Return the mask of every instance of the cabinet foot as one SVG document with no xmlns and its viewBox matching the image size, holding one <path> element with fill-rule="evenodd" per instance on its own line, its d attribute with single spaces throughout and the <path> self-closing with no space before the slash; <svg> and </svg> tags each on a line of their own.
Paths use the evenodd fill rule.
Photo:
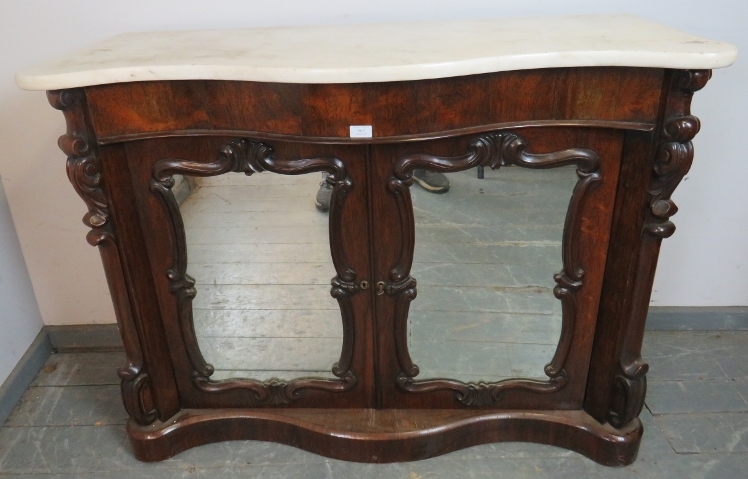
<svg viewBox="0 0 748 479">
<path fill-rule="evenodd" d="M 494 411 L 444 410 L 300 409 L 252 409 L 183 410 L 168 421 L 142 426 L 130 421 L 127 430 L 136 457 L 143 461 L 157 461 L 166 459 L 190 448 L 203 444 L 227 440 L 261 440 L 282 443 L 332 458 L 351 461 L 381 463 L 420 460 L 485 443 L 513 441 L 533 442 L 557 446 L 578 452 L 603 465 L 622 466 L 632 463 L 636 458 L 643 430 L 638 417 L 620 429 L 600 424 L 584 411 Z"/>
</svg>

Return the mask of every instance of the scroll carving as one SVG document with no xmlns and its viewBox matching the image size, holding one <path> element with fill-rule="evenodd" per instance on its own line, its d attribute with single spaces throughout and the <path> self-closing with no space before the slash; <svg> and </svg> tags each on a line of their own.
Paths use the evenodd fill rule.
<svg viewBox="0 0 748 479">
<path fill-rule="evenodd" d="M 645 236 L 640 254 L 648 264 L 655 264 L 661 240 L 669 237 L 675 232 L 675 226 L 669 219 L 679 210 L 670 197 L 691 167 L 694 152 L 691 141 L 699 131 L 700 125 L 698 118 L 690 114 L 690 106 L 693 93 L 704 87 L 711 76 L 711 70 L 675 71 L 668 95 L 664 120 L 660 132 L 660 140 L 653 160 L 652 177 L 650 181 L 648 210 L 644 226 Z M 647 387 L 646 376 L 648 365 L 641 357 L 641 340 L 643 324 L 639 327 L 629 327 L 625 334 L 619 369 L 614 381 L 612 403 L 608 416 L 609 422 L 615 427 L 623 427 L 639 415 L 643 407 Z M 650 289 L 652 277 L 646 280 Z M 641 301 L 648 301 L 648 295 Z"/>
<path fill-rule="evenodd" d="M 397 356 L 401 371 L 396 383 L 405 391 L 417 393 L 448 389 L 454 391 L 458 400 L 466 406 L 488 406 L 500 402 L 504 392 L 510 389 L 521 389 L 537 393 L 549 393 L 561 389 L 569 380 L 564 367 L 572 342 L 572 336 L 577 315 L 576 293 L 583 285 L 584 268 L 580 265 L 578 236 L 581 230 L 581 207 L 587 193 L 601 182 L 600 163 L 597 154 L 587 149 L 571 149 L 545 154 L 528 153 L 525 141 L 516 134 L 505 132 L 497 132 L 479 136 L 469 143 L 468 152 L 463 156 L 442 158 L 424 154 L 416 154 L 401 159 L 395 164 L 394 177 L 389 180 L 389 189 L 396 196 L 404 238 L 398 262 L 389 274 L 393 284 L 386 292 L 396 297 L 394 328 Z M 488 165 L 493 169 L 509 165 L 540 169 L 576 165 L 578 178 L 568 208 L 563 235 L 563 270 L 553 276 L 557 284 L 553 293 L 562 303 L 562 332 L 553 360 L 544 368 L 549 381 L 512 379 L 498 382 L 465 383 L 455 380 L 414 380 L 419 371 L 407 352 L 407 317 L 410 302 L 416 297 L 416 281 L 409 276 L 413 258 L 414 226 L 412 207 L 408 187 L 413 181 L 412 175 L 415 168 L 425 168 L 441 172 L 457 172 L 479 165 Z"/>
<path fill-rule="evenodd" d="M 216 393 L 232 390 L 244 390 L 251 393 L 254 405 L 278 405 L 287 404 L 300 397 L 300 392 L 305 389 L 314 389 L 332 392 L 344 392 L 354 387 L 358 380 L 350 370 L 353 355 L 354 335 L 351 296 L 361 290 L 356 283 L 356 273 L 349 267 L 345 258 L 340 231 L 343 203 L 352 186 L 344 165 L 339 159 L 330 157 L 317 157 L 305 159 L 281 159 L 276 157 L 272 148 L 264 143 L 240 139 L 229 142 L 221 148 L 217 160 L 207 163 L 176 159 L 166 159 L 156 162 L 153 168 L 151 189 L 160 195 L 169 216 L 173 239 L 173 266 L 166 272 L 172 294 L 176 296 L 178 307 L 178 318 L 182 335 L 193 370 L 193 382 L 202 391 Z M 206 177 L 232 172 L 244 172 L 247 176 L 265 171 L 293 175 L 319 171 L 328 172 L 327 181 L 333 188 L 329 213 L 330 223 L 330 243 L 333 262 L 337 275 L 332 280 L 331 295 L 337 300 L 340 307 L 343 324 L 343 343 L 339 361 L 333 365 L 332 372 L 338 379 L 301 378 L 286 382 L 274 379 L 261 382 L 249 379 L 234 379 L 215 381 L 209 379 L 213 372 L 213 367 L 205 362 L 198 345 L 193 323 L 192 300 L 196 294 L 194 281 L 187 273 L 187 256 L 184 226 L 178 204 L 170 189 L 174 186 L 173 174 L 180 174 Z"/>
<path fill-rule="evenodd" d="M 650 205 L 649 217 L 645 224 L 645 231 L 659 238 L 671 237 L 675 230 L 674 224 L 668 219 L 679 210 L 670 197 L 691 166 L 693 158 L 693 146 L 691 141 L 700 130 L 700 123 L 698 118 L 690 114 L 690 104 L 693 93 L 703 88 L 711 75 L 711 71 L 683 71 L 678 73 L 670 99 L 672 115 L 665 121 L 660 134 L 662 140 L 658 147 L 654 163 L 652 184 L 650 190 Z"/>
<path fill-rule="evenodd" d="M 88 211 L 83 218 L 83 223 L 91 229 L 86 237 L 90 245 L 99 247 L 105 269 L 126 351 L 126 363 L 118 370 L 124 406 L 129 415 L 139 424 L 148 425 L 155 421 L 156 414 L 151 395 L 149 378 L 146 372 L 130 305 L 127 299 L 121 299 L 121 293 L 117 288 L 123 288 L 125 283 L 121 259 L 109 213 L 108 204 L 104 189 L 101 165 L 85 116 L 85 93 L 81 90 L 61 90 L 47 92 L 49 103 L 64 114 L 68 132 L 59 138 L 58 145 L 67 156 L 67 175 L 73 187 L 86 204 Z"/>
<path fill-rule="evenodd" d="M 641 357 L 637 355 L 636 357 L 629 357 L 621 361 L 619 374 L 616 375 L 614 383 L 613 400 L 613 406 L 609 414 L 609 422 L 615 427 L 621 428 L 640 415 L 642 409 L 643 409 L 647 386 L 646 377 L 649 366 L 645 363 Z"/>
</svg>

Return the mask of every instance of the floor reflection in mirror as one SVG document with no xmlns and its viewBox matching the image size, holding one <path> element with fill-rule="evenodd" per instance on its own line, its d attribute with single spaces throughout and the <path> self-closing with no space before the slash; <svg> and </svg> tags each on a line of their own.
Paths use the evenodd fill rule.
<svg viewBox="0 0 748 479">
<path fill-rule="evenodd" d="M 197 295 L 193 301 L 195 326 L 198 342 L 206 360 L 215 367 L 214 380 L 236 377 L 264 380 L 271 378 L 291 379 L 304 376 L 332 377 L 331 368 L 341 355 L 342 325 L 337 301 L 330 296 L 330 280 L 335 274 L 330 255 L 327 215 L 316 210 L 314 201 L 321 179 L 320 173 L 292 176 L 265 173 L 249 176 L 229 173 L 221 176 L 195 179 L 194 188 L 181 206 L 188 246 L 188 272 L 196 281 Z"/>
<path fill-rule="evenodd" d="M 478 179 L 475 170 L 449 174 L 450 191 L 435 195 L 415 185 L 411 188 L 416 226 L 416 244 L 412 274 L 418 281 L 418 296 L 411 306 L 408 343 L 413 360 L 421 369 L 417 379 L 447 377 L 468 381 L 495 381 L 511 377 L 544 378 L 543 367 L 553 356 L 561 329 L 561 304 L 552 294 L 554 274 L 561 269 L 561 238 L 568 201 L 577 179 L 574 166 L 543 171 L 509 167 L 496 171 L 487 170 L 484 179 Z M 239 173 L 191 180 L 184 185 L 192 187 L 181 205 L 188 246 L 188 273 L 196 279 L 197 295 L 193 303 L 196 334 L 206 360 L 216 368 L 213 379 L 234 377 L 291 379 L 302 376 L 332 377 L 331 368 L 341 352 L 342 328 L 337 302 L 329 295 L 330 281 L 335 273 L 330 256 L 327 214 L 315 209 L 315 198 L 322 178 L 320 173 L 292 176 L 263 173 L 247 177 Z"/>
<path fill-rule="evenodd" d="M 517 167 L 504 167 L 496 171 L 486 170 L 484 179 L 477 179 L 476 169 L 448 175 L 451 187 L 447 193 L 435 196 L 416 186 L 411 188 L 416 228 L 413 275 L 418 280 L 418 295 L 411 305 L 409 320 L 409 346 L 411 357 L 421 370 L 416 379 L 453 378 L 465 381 L 497 381 L 513 377 L 545 379 L 544 366 L 552 359 L 561 332 L 561 303 L 553 296 L 553 275 L 562 269 L 561 247 L 564 221 L 570 197 L 577 179 L 575 166 L 544 170 L 533 170 Z"/>
</svg>

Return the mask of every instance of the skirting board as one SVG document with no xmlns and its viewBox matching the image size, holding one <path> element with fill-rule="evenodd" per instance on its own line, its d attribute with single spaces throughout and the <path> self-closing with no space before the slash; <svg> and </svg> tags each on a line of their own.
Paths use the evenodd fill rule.
<svg viewBox="0 0 748 479">
<path fill-rule="evenodd" d="M 0 386 L 0 425 L 4 424 L 6 420 L 19 400 L 36 376 L 46 361 L 52 353 L 52 349 L 46 329 L 44 327 L 39 333 L 5 381 Z"/>
<path fill-rule="evenodd" d="M 56 352 L 110 351 L 119 350 L 123 350 L 123 346 L 119 330 L 117 324 L 97 324 L 93 325 L 77 325 L 55 326 L 45 326 L 52 348 Z"/>
<path fill-rule="evenodd" d="M 650 307 L 648 316 L 646 329 L 653 331 L 727 331 L 748 330 L 748 306 L 739 307 Z M 123 348 L 118 329 L 116 324 L 99 325 L 47 326 L 50 342 L 54 350 L 58 352 L 104 350 L 119 350 Z"/>
<path fill-rule="evenodd" d="M 748 306 L 740 307 L 650 307 L 647 319 L 646 329 L 652 331 L 731 331 L 748 330 Z"/>
</svg>

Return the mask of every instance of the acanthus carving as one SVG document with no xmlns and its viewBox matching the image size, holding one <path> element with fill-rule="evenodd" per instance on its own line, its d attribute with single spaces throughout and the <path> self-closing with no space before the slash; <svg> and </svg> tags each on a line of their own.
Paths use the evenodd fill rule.
<svg viewBox="0 0 748 479">
<path fill-rule="evenodd" d="M 108 202 L 104 191 L 101 165 L 85 117 L 85 96 L 82 90 L 60 90 L 47 92 L 49 103 L 55 108 L 63 112 L 67 125 L 67 132 L 58 139 L 58 146 L 68 156 L 66 166 L 68 178 L 76 191 L 86 204 L 88 211 L 83 218 L 83 223 L 91 229 L 86 237 L 90 245 L 99 247 L 104 264 L 110 289 L 114 288 L 115 276 L 120 284 L 124 285 L 123 269 L 119 252 L 109 214 Z M 119 295 L 114 289 L 112 293 L 121 334 L 129 339 L 124 341 L 126 352 L 126 363 L 117 371 L 121 381 L 121 389 L 124 406 L 130 417 L 138 423 L 145 425 L 150 424 L 156 420 L 156 411 L 152 400 L 148 375 L 144 370 L 144 363 L 142 353 L 138 345 L 134 321 L 129 303 L 118 299 Z"/>
<path fill-rule="evenodd" d="M 204 377 L 194 377 L 194 382 L 198 388 L 205 392 L 216 393 L 232 390 L 244 390 L 252 393 L 252 406 L 277 405 L 284 405 L 300 397 L 300 392 L 305 389 L 315 389 L 330 392 L 346 392 L 355 386 L 357 380 L 351 371 L 347 371 L 343 374 L 336 374 L 340 379 L 334 380 L 311 378 L 299 378 L 287 382 L 274 378 L 262 382 L 250 379 L 231 379 L 219 381 L 213 381 Z"/>
<path fill-rule="evenodd" d="M 182 335 L 193 370 L 193 382 L 202 391 L 216 393 L 232 390 L 244 390 L 252 393 L 255 405 L 282 405 L 299 398 L 301 389 L 314 389 L 332 392 L 344 392 L 354 387 L 358 380 L 350 370 L 353 355 L 354 335 L 351 296 L 361 291 L 356 282 L 356 273 L 347 265 L 340 232 L 343 202 L 353 186 L 342 161 L 332 157 L 318 157 L 288 160 L 276 157 L 272 148 L 264 143 L 238 139 L 223 145 L 215 161 L 207 163 L 176 159 L 163 159 L 154 164 L 151 185 L 151 189 L 159 194 L 165 204 L 173 237 L 173 266 L 167 272 L 171 292 L 177 297 L 178 317 Z M 250 379 L 234 379 L 217 381 L 209 380 L 214 368 L 205 362 L 198 345 L 193 323 L 192 300 L 196 294 L 194 281 L 187 273 L 187 256 L 184 226 L 179 207 L 171 189 L 174 185 L 173 175 L 213 176 L 231 172 L 242 172 L 249 176 L 264 171 L 293 175 L 322 171 L 328 172 L 327 181 L 333 188 L 329 213 L 330 243 L 333 263 L 337 274 L 332 280 L 331 294 L 339 303 L 343 325 L 343 344 L 339 361 L 333 365 L 332 372 L 339 379 L 301 378 L 286 382 L 274 378 L 263 382 Z"/>
<path fill-rule="evenodd" d="M 550 393 L 560 389 L 569 381 L 564 367 L 571 345 L 576 316 L 576 293 L 582 287 L 584 271 L 579 261 L 579 242 L 577 237 L 581 230 L 581 207 L 587 193 L 601 182 L 600 163 L 597 154 L 590 150 L 574 148 L 546 154 L 528 154 L 525 141 L 514 133 L 496 132 L 479 136 L 469 143 L 467 153 L 458 157 L 439 157 L 423 154 L 410 155 L 399 160 L 394 167 L 394 177 L 389 180 L 389 189 L 396 198 L 404 238 L 398 262 L 390 273 L 391 287 L 386 288 L 387 293 L 396 297 L 394 331 L 397 356 L 401 371 L 396 382 L 402 390 L 416 393 L 448 389 L 454 391 L 458 400 L 466 406 L 487 406 L 499 402 L 504 392 L 510 389 L 521 389 L 539 393 Z M 512 165 L 529 168 L 544 169 L 572 165 L 576 165 L 579 179 L 574 189 L 567 212 L 563 235 L 563 270 L 553 276 L 557 284 L 553 293 L 562 303 L 562 328 L 559 343 L 552 361 L 544 368 L 549 381 L 524 380 L 514 379 L 491 383 L 466 383 L 454 380 L 414 380 L 420 369 L 413 363 L 407 350 L 407 317 L 410 302 L 416 297 L 416 281 L 409 276 L 413 258 L 414 228 L 411 198 L 407 187 L 413 183 L 413 169 L 424 168 L 441 172 L 455 172 L 465 170 L 478 165 L 489 165 L 492 169 Z"/>
<path fill-rule="evenodd" d="M 102 178 L 100 162 L 93 149 L 85 123 L 82 110 L 83 92 L 78 90 L 64 90 L 48 93 L 48 98 L 53 107 L 62 111 L 66 118 L 69 130 L 58 139 L 58 146 L 68 157 L 66 165 L 68 178 L 76 191 L 86 204 L 88 210 L 82 222 L 92 230 L 87 237 L 90 244 L 97 245 L 102 241 L 111 237 L 107 200 L 101 188 Z"/>
<path fill-rule="evenodd" d="M 711 71 L 703 70 L 701 71 L 682 71 L 677 73 L 669 98 L 668 111 L 661 133 L 662 140 L 658 147 L 654 163 L 652 184 L 650 190 L 650 206 L 649 217 L 645 225 L 645 231 L 659 238 L 668 238 L 675 232 L 675 225 L 668 219 L 679 210 L 670 197 L 691 166 L 693 158 L 693 146 L 691 141 L 699 131 L 700 125 L 698 118 L 690 114 L 690 103 L 694 92 L 703 88 L 711 75 Z"/>
<path fill-rule="evenodd" d="M 653 162 L 647 216 L 644 226 L 646 236 L 641 254 L 655 254 L 647 260 L 655 263 L 661 239 L 670 237 L 676 229 L 670 218 L 679 210 L 670 197 L 691 167 L 694 152 L 691 141 L 700 130 L 699 119 L 689 113 L 693 93 L 703 88 L 711 77 L 711 70 L 674 71 L 667 100 L 663 123 L 660 132 L 660 139 Z M 625 335 L 622 355 L 619 364 L 619 371 L 614 380 L 612 405 L 608 414 L 609 422 L 615 427 L 622 427 L 638 416 L 643 408 L 647 385 L 646 380 L 648 365 L 641 357 L 641 332 L 629 328 Z"/>
<path fill-rule="evenodd" d="M 496 382 L 472 382 L 466 383 L 461 381 L 444 379 L 416 381 L 404 372 L 397 377 L 397 383 L 399 387 L 408 392 L 417 393 L 429 392 L 447 389 L 454 391 L 457 400 L 466 406 L 478 407 L 495 405 L 500 402 L 504 393 L 511 389 L 520 389 L 541 394 L 550 393 L 560 390 L 568 381 L 565 370 L 549 381 L 513 379 Z"/>
</svg>

